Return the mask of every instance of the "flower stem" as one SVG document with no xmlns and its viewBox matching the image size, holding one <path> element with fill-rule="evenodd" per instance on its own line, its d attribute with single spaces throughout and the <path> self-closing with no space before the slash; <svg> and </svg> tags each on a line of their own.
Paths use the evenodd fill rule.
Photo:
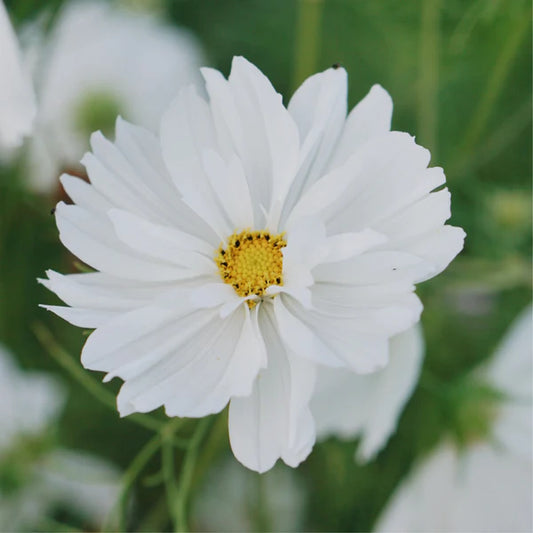
<svg viewBox="0 0 533 533">
<path fill-rule="evenodd" d="M 172 434 L 168 434 L 166 435 L 162 433 L 161 455 L 163 479 L 165 484 L 165 493 L 167 500 L 167 504 L 173 525 L 178 523 L 177 510 L 173 503 L 178 500 L 178 488 L 176 482 L 176 477 L 174 461 L 174 448 L 172 445 Z"/>
<path fill-rule="evenodd" d="M 108 391 L 88 374 L 57 342 L 50 331 L 42 323 L 36 323 L 33 327 L 33 331 L 40 343 L 50 356 L 77 381 L 94 397 L 102 403 L 116 412 L 116 399 L 114 395 Z M 132 414 L 125 419 L 136 423 L 148 429 L 159 431 L 165 423 L 143 414 Z"/>
<path fill-rule="evenodd" d="M 504 42 L 493 68 L 491 75 L 487 82 L 485 91 L 481 97 L 470 121 L 462 143 L 459 149 L 456 162 L 453 168 L 460 168 L 464 166 L 465 162 L 470 156 L 471 150 L 475 147 L 483 133 L 495 104 L 501 92 L 523 39 L 527 35 L 531 22 L 531 10 L 528 9 L 519 20 L 509 31 L 509 36 Z"/>
<path fill-rule="evenodd" d="M 191 438 L 188 450 L 185 454 L 183 461 L 181 473 L 175 499 L 175 510 L 171 513 L 175 518 L 175 531 L 180 532 L 184 532 L 188 531 L 187 521 L 187 505 L 195 466 L 200 444 L 207 431 L 212 420 L 210 416 L 199 421 Z"/>
<path fill-rule="evenodd" d="M 151 438 L 139 452 L 123 475 L 121 490 L 116 504 L 109 514 L 104 531 L 111 531 L 115 529 L 112 524 L 112 518 L 118 510 L 119 517 L 117 531 L 125 531 L 126 525 L 127 505 L 129 492 L 133 484 L 142 471 L 161 445 L 161 437 L 159 433 Z"/>
<path fill-rule="evenodd" d="M 298 0 L 298 6 L 297 23 L 296 27 L 294 67 L 293 72 L 292 88 L 294 92 L 304 79 L 316 71 L 317 66 L 317 62 L 321 37 L 321 22 L 323 10 L 323 0 Z"/>
</svg>

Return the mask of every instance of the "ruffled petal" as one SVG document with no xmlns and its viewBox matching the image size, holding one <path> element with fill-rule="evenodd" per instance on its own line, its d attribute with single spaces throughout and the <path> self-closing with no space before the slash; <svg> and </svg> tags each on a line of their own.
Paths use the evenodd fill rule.
<svg viewBox="0 0 533 533">
<path fill-rule="evenodd" d="M 159 207 L 164 213 L 167 220 L 180 230 L 216 245 L 216 237 L 206 223 L 182 201 L 181 195 L 173 182 L 163 159 L 160 140 L 152 133 L 145 129 L 131 124 L 118 117 L 116 124 L 116 138 L 115 143 L 116 147 L 130 163 L 138 178 L 144 186 L 149 187 L 156 197 Z"/>
<path fill-rule="evenodd" d="M 359 460 L 366 461 L 371 459 L 380 451 L 396 428 L 397 420 L 417 381 L 420 371 L 424 349 L 423 336 L 418 325 L 390 339 L 390 362 L 385 368 L 369 375 L 361 376 L 343 369 L 321 368 L 318 374 L 317 386 L 311 404 L 311 409 L 315 420 L 318 438 L 324 438 L 330 435 L 338 435 L 344 438 L 361 437 L 357 455 Z"/>
<path fill-rule="evenodd" d="M 208 243 L 172 227 L 152 223 L 142 218 L 122 210 L 112 209 L 108 213 L 117 236 L 121 241 L 136 252 L 155 260 L 173 263 L 182 271 L 184 277 L 196 277 L 216 273 L 216 266 L 213 260 L 214 248 Z"/>
<path fill-rule="evenodd" d="M 289 465 L 295 467 L 308 456 L 315 441 L 314 425 L 308 405 L 315 379 L 315 369 L 313 365 L 291 354 L 282 341 L 280 337 L 271 312 L 263 309 L 260 314 L 260 327 L 267 347 L 268 357 L 268 367 L 257 376 L 251 395 L 241 398 L 233 398 L 230 404 L 229 419 L 229 431 L 231 447 L 236 458 L 247 467 L 261 473 L 270 469 L 280 457 Z"/>
<path fill-rule="evenodd" d="M 174 288 L 174 284 L 165 282 L 155 283 L 133 281 L 109 275 L 99 272 L 63 275 L 48 269 L 47 273 L 48 279 L 39 279 L 40 283 L 53 292 L 68 305 L 74 307 L 85 307 L 91 309 L 126 311 L 137 307 L 141 307 L 164 296 Z"/>
<path fill-rule="evenodd" d="M 289 113 L 283 105 L 281 95 L 276 92 L 269 81 L 257 68 L 242 57 L 234 57 L 230 75 L 227 81 L 217 72 L 210 69 L 203 69 L 204 76 L 217 132 L 223 146 L 222 151 L 233 151 L 241 159 L 255 212 L 254 211 L 256 225 L 264 225 L 264 218 L 262 209 L 268 212 L 272 209 L 279 210 L 297 169 L 299 153 L 299 139 L 297 127 Z"/>
<path fill-rule="evenodd" d="M 284 215 L 282 219 L 286 217 L 297 200 L 305 190 L 323 175 L 340 136 L 345 122 L 347 106 L 347 78 L 346 71 L 342 68 L 331 68 L 323 72 L 309 77 L 297 90 L 289 102 L 288 110 L 298 126 L 301 146 L 300 166 L 284 206 Z"/>
<path fill-rule="evenodd" d="M 178 96 L 164 114 L 161 121 L 160 134 L 162 153 L 166 166 L 185 203 L 207 223 L 218 237 L 218 242 L 228 235 L 232 233 L 231 225 L 225 214 L 218 198 L 211 185 L 204 169 L 203 156 L 205 152 L 209 150 L 218 151 L 218 147 L 213 119 L 208 103 L 198 95 L 195 87 L 190 87 L 181 91 Z"/>
<path fill-rule="evenodd" d="M 381 307 L 368 309 L 354 308 L 349 305 L 350 300 L 331 302 L 327 306 L 320 302 L 313 301 L 314 309 L 306 309 L 291 297 L 282 295 L 274 305 L 280 326 L 280 331 L 284 340 L 296 354 L 328 366 L 346 366 L 358 373 L 364 374 L 374 372 L 388 363 L 389 349 L 388 339 L 393 335 L 405 330 L 418 321 L 422 307 L 417 297 L 411 293 L 407 293 Z"/>
<path fill-rule="evenodd" d="M 183 334 L 166 355 L 137 377 L 129 379 L 122 387 L 117 400 L 119 409 L 123 416 L 134 411 L 146 412 L 164 405 L 169 416 L 201 417 L 222 410 L 228 402 L 230 398 L 250 394 L 253 382 L 259 370 L 266 362 L 265 348 L 255 322 L 256 318 L 242 305 L 238 310 L 225 320 L 212 313 L 204 312 L 210 318 L 198 327 L 188 321 L 189 325 L 182 323 L 177 324 Z"/>
<path fill-rule="evenodd" d="M 122 243 L 116 236 L 110 224 L 109 219 L 95 217 L 90 211 L 75 205 L 67 205 L 61 202 L 56 206 L 56 222 L 59 230 L 61 242 L 74 254 L 80 259 L 92 267 L 108 274 L 129 279 L 135 279 L 147 281 L 161 281 L 183 278 L 183 271 L 169 262 L 144 257 Z"/>
<path fill-rule="evenodd" d="M 345 121 L 342 133 L 335 147 L 334 153 L 331 159 L 329 167 L 334 168 L 338 167 L 345 163 L 356 151 L 360 147 L 367 141 L 373 137 L 383 134 L 390 131 L 393 107 L 392 99 L 386 90 L 378 84 L 371 87 L 369 92 L 352 110 Z"/>
<path fill-rule="evenodd" d="M 312 186 L 296 206 L 290 218 L 305 215 L 321 215 L 330 234 L 359 230 L 369 227 L 409 206 L 445 182 L 445 178 L 441 168 L 427 168 L 430 157 L 429 151 L 417 145 L 409 134 L 397 132 L 391 132 L 371 139 L 342 166 L 332 171 Z"/>
</svg>

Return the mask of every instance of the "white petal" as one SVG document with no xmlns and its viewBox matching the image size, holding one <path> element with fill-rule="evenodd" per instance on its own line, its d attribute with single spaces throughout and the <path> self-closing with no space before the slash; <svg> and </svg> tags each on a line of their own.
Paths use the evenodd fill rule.
<svg viewBox="0 0 533 533">
<path fill-rule="evenodd" d="M 424 261 L 418 256 L 410 253 L 391 251 L 373 250 L 341 262 L 321 264 L 314 268 L 313 274 L 315 281 L 337 284 L 343 284 L 355 286 L 363 286 L 393 282 L 404 282 L 411 284 L 425 276 L 429 276 L 434 273 L 435 266 L 431 263 Z"/>
<path fill-rule="evenodd" d="M 285 343 L 293 352 L 302 357 L 306 357 L 315 362 L 323 365 L 335 367 L 343 366 L 343 360 L 336 354 L 315 334 L 310 327 L 288 310 L 281 297 L 274 299 L 274 308 L 280 334 Z"/>
<path fill-rule="evenodd" d="M 361 437 L 358 453 L 359 459 L 365 461 L 371 459 L 385 444 L 395 429 L 398 418 L 417 381 L 421 366 L 424 348 L 420 327 L 416 326 L 390 339 L 390 362 L 385 368 L 369 375 L 361 376 L 343 369 L 335 369 L 321 368 L 311 406 L 317 429 L 317 437 L 322 438 L 336 434 L 345 438 Z"/>
<path fill-rule="evenodd" d="M 209 150 L 204 152 L 202 160 L 205 172 L 209 180 L 210 185 L 215 192 L 225 213 L 227 218 L 231 221 L 234 229 L 239 229 L 252 228 L 254 225 L 254 215 L 248 185 L 240 159 L 232 153 L 228 165 L 214 150 Z"/>
<path fill-rule="evenodd" d="M 417 283 L 433 277 L 442 272 L 463 248 L 465 238 L 466 234 L 462 228 L 447 225 L 439 228 L 415 239 L 402 247 L 407 251 L 423 259 L 426 264 L 432 266 L 426 273 L 422 272 L 418 273 L 415 279 Z"/>
<path fill-rule="evenodd" d="M 295 467 L 310 453 L 315 438 L 313 421 L 307 405 L 312 392 L 315 376 L 314 366 L 289 353 L 281 340 L 270 312 L 262 309 L 260 326 L 267 346 L 268 358 L 268 367 L 257 376 L 251 396 L 241 398 L 233 398 L 230 405 L 229 418 L 229 430 L 231 447 L 236 458 L 247 467 L 261 473 L 269 470 L 280 457 L 289 465 Z"/>
<path fill-rule="evenodd" d="M 299 139 L 297 127 L 289 113 L 283 105 L 281 95 L 276 92 L 267 78 L 253 65 L 242 57 L 234 57 L 228 83 L 232 93 L 242 126 L 242 151 L 237 151 L 243 164 L 248 182 L 253 204 L 257 206 L 262 205 L 267 211 L 272 207 L 281 204 L 293 179 L 298 165 L 299 147 Z"/>
<path fill-rule="evenodd" d="M 116 146 L 129 161 L 143 183 L 150 187 L 160 203 L 164 205 L 165 215 L 178 229 L 196 236 L 205 241 L 217 245 L 219 241 L 206 223 L 199 217 L 183 202 L 179 193 L 168 172 L 163 159 L 160 140 L 146 129 L 130 124 L 118 116 L 116 124 Z"/>
<path fill-rule="evenodd" d="M 388 238 L 383 234 L 370 229 L 366 229 L 356 233 L 346 233 L 334 235 L 327 239 L 328 254 L 323 263 L 329 263 L 343 261 L 360 254 L 388 241 Z"/>
<path fill-rule="evenodd" d="M 91 135 L 91 143 L 92 151 L 85 154 L 81 162 L 85 166 L 92 185 L 103 195 L 116 206 L 146 217 L 153 221 L 164 222 L 176 219 L 173 210 L 160 195 L 158 191 L 152 190 L 151 185 L 152 180 L 146 181 L 142 172 L 142 166 L 137 169 L 134 164 L 139 165 L 139 161 L 130 160 L 130 154 L 126 155 L 121 152 L 117 145 L 106 139 L 101 132 L 96 132 Z"/>
<path fill-rule="evenodd" d="M 291 214 L 289 221 L 298 216 L 315 216 L 319 214 L 326 222 L 327 232 L 332 234 L 365 229 L 409 206 L 446 181 L 441 169 L 435 168 L 427 169 L 430 156 L 429 152 L 416 144 L 411 136 L 397 132 L 391 132 L 371 139 L 342 166 L 332 171 L 313 185 L 304 195 Z"/>
<path fill-rule="evenodd" d="M 236 306 L 245 301 L 245 299 L 239 296 L 231 285 L 221 282 L 214 282 L 210 283 L 206 283 L 199 287 L 190 291 L 189 298 L 193 305 L 199 308 L 209 308 L 226 305 L 231 307 Z M 225 315 L 225 314 L 222 315 L 222 319 Z"/>
<path fill-rule="evenodd" d="M 389 337 L 408 328 L 418 321 L 422 307 L 418 299 L 412 294 L 408 293 L 400 299 L 377 309 L 351 309 L 348 305 L 336 310 L 319 305 L 313 300 L 314 310 L 305 309 L 293 299 L 282 295 L 273 302 L 282 337 L 289 347 L 297 354 L 328 366 L 348 366 L 358 373 L 364 374 L 376 371 L 387 363 L 389 350 L 388 343 Z"/>
<path fill-rule="evenodd" d="M 86 209 L 100 214 L 106 212 L 113 207 L 113 203 L 102 194 L 95 189 L 96 188 L 84 180 L 67 174 L 62 174 L 60 177 L 61 184 L 67 194 L 75 204 Z"/>
<path fill-rule="evenodd" d="M 0 149 L 10 149 L 18 146 L 22 143 L 23 137 L 31 133 L 36 110 L 35 97 L 29 75 L 22 64 L 17 39 L 12 27 L 4 4 L 0 1 L 0 71 L 2 75 L 2 81 L 0 85 Z"/>
<path fill-rule="evenodd" d="M 321 73 L 311 76 L 298 88 L 288 105 L 288 110 L 299 127 L 301 147 L 300 166 L 284 207 L 284 213 L 288 214 L 296 201 L 307 188 L 325 173 L 325 169 L 341 133 L 346 116 L 347 100 L 347 78 L 346 71 L 342 68 L 335 69 L 331 68 Z"/>
<path fill-rule="evenodd" d="M 263 344 L 248 310 L 243 307 L 224 320 L 212 315 L 209 321 L 192 336 L 175 345 L 173 351 L 137 378 L 128 380 L 123 386 L 118 397 L 119 410 L 124 414 L 132 408 L 137 411 L 146 412 L 164 404 L 168 416 L 179 416 L 198 417 L 217 412 L 224 408 L 231 397 L 250 394 L 253 381 L 259 370 L 265 363 L 266 358 Z"/>
<path fill-rule="evenodd" d="M 150 281 L 156 281 L 178 279 L 182 278 L 180 269 L 172 264 L 140 257 L 137 253 L 129 249 L 116 238 L 111 225 L 106 223 L 105 219 L 95 217 L 92 213 L 78 206 L 60 203 L 56 208 L 56 221 L 60 234 L 61 241 L 69 250 L 83 261 L 94 268 L 106 273 L 129 279 L 136 279 Z"/>
<path fill-rule="evenodd" d="M 173 227 L 154 224 L 142 218 L 122 210 L 112 209 L 108 213 L 118 238 L 136 252 L 154 259 L 173 263 L 183 271 L 183 277 L 193 277 L 212 274 L 216 271 L 216 266 L 213 260 L 214 248 L 208 243 Z"/>
<path fill-rule="evenodd" d="M 41 305 L 43 308 L 48 310 L 75 326 L 90 329 L 101 327 L 113 318 L 117 316 L 117 312 L 115 311 L 96 309 L 86 309 L 82 307 L 78 307 L 74 308 L 70 307 L 55 306 L 49 305 Z"/>
<path fill-rule="evenodd" d="M 163 158 L 173 180 L 183 197 L 184 202 L 188 204 L 210 226 L 220 239 L 230 234 L 232 229 L 229 223 L 205 173 L 202 160 L 203 154 L 206 150 L 213 150 L 217 152 L 216 134 L 210 109 L 206 101 L 199 97 L 194 87 L 189 87 L 181 92 L 164 114 L 161 121 L 160 135 Z"/>
<path fill-rule="evenodd" d="M 203 322 L 208 321 L 210 316 L 206 311 L 196 312 L 182 295 L 176 298 L 175 306 L 148 306 L 139 308 L 127 313 L 122 313 L 97 329 L 88 338 L 82 351 L 82 364 L 88 369 L 111 372 L 119 376 L 118 368 L 137 359 L 157 360 L 162 357 L 178 343 L 183 338 L 202 327 Z"/>
<path fill-rule="evenodd" d="M 390 237 L 384 248 L 402 249 L 422 258 L 434 267 L 430 275 L 432 277 L 443 271 L 463 247 L 465 234 L 462 229 L 443 225 L 450 216 L 450 194 L 447 188 L 427 195 L 420 200 L 391 216 L 377 223 L 374 228 Z M 427 275 L 415 281 L 424 281 L 428 277 Z"/>
<path fill-rule="evenodd" d="M 351 111 L 344 125 L 344 128 L 335 149 L 330 165 L 331 169 L 337 167 L 343 164 L 357 149 L 374 136 L 378 136 L 390 130 L 392 116 L 393 106 L 392 100 L 388 92 L 379 85 L 374 85 L 369 92 Z"/>
<path fill-rule="evenodd" d="M 49 279 L 38 280 L 46 287 L 54 292 L 69 306 L 106 310 L 130 310 L 136 307 L 143 306 L 167 293 L 173 286 L 167 283 L 145 283 L 137 281 L 132 281 L 107 275 L 99 272 L 64 275 L 48 270 L 47 274 Z"/>
</svg>

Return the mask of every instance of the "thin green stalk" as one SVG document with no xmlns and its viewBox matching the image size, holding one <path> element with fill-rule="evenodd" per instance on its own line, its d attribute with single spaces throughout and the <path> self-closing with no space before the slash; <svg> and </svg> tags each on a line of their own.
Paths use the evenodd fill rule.
<svg viewBox="0 0 533 533">
<path fill-rule="evenodd" d="M 52 358 L 90 393 L 103 404 L 116 410 L 116 400 L 114 395 L 89 376 L 87 372 L 57 343 L 52 334 L 42 323 L 37 323 L 33 326 L 33 330 L 39 342 Z"/>
<path fill-rule="evenodd" d="M 473 156 L 462 162 L 465 165 L 460 169 L 453 168 L 453 172 L 459 170 L 465 173 L 488 163 L 506 150 L 529 124 L 531 117 L 531 101 L 528 97 L 508 118 L 501 123 L 483 143 L 484 147 L 483 151 L 477 151 Z"/>
<path fill-rule="evenodd" d="M 438 94 L 439 72 L 440 28 L 440 0 L 427 0 L 422 2 L 419 67 L 419 78 L 418 91 L 419 95 L 418 122 L 418 131 L 421 141 L 431 149 L 434 158 L 436 157 L 438 138 Z"/>
<path fill-rule="evenodd" d="M 209 434 L 209 438 L 202 447 L 201 453 L 198 458 L 195 477 L 192 490 L 205 476 L 210 466 L 216 458 L 223 450 L 227 449 L 228 435 L 228 408 L 217 415 Z"/>
<path fill-rule="evenodd" d="M 467 128 L 460 150 L 457 167 L 463 166 L 463 160 L 467 158 L 472 148 L 476 145 L 486 126 L 495 103 L 500 95 L 514 61 L 515 57 L 531 23 L 531 11 L 528 11 L 509 32 L 509 36 L 505 41 L 495 62 L 493 70 L 486 86 L 486 90 L 481 97 Z"/>
<path fill-rule="evenodd" d="M 176 476 L 174 460 L 174 448 L 171 439 L 172 435 L 162 435 L 162 444 L 161 449 L 163 478 L 165 485 L 165 490 L 169 512 L 173 524 L 178 524 L 177 510 L 174 505 L 174 503 L 178 498 L 178 489 L 176 481 Z"/>
<path fill-rule="evenodd" d="M 124 474 L 122 479 L 121 490 L 117 502 L 109 514 L 104 531 L 116 530 L 113 528 L 109 529 L 112 525 L 114 515 L 118 512 L 118 531 L 125 531 L 126 524 L 128 497 L 131 488 L 138 477 L 153 456 L 158 450 L 161 444 L 161 435 L 158 433 L 151 438 L 139 452 L 133 460 Z"/>
<path fill-rule="evenodd" d="M 116 411 L 116 400 L 115 395 L 108 391 L 98 382 L 91 377 L 57 342 L 50 331 L 42 323 L 36 323 L 33 327 L 33 331 L 40 343 L 50 356 L 92 395 L 103 404 L 115 411 Z M 124 419 L 136 423 L 148 429 L 158 431 L 164 426 L 165 422 L 159 421 L 152 418 L 147 415 L 139 414 L 133 414 Z"/>
<path fill-rule="evenodd" d="M 206 433 L 211 422 L 211 417 L 207 417 L 200 420 L 191 439 L 189 447 L 184 457 L 175 502 L 175 510 L 171 514 L 176 517 L 175 527 L 175 531 L 180 532 L 184 532 L 188 531 L 187 506 L 194 471 L 200 444 Z"/>
<path fill-rule="evenodd" d="M 298 8 L 295 44 L 295 51 L 292 86 L 293 92 L 300 85 L 302 81 L 316 71 L 321 38 L 321 24 L 323 9 L 323 0 L 298 0 Z"/>
</svg>

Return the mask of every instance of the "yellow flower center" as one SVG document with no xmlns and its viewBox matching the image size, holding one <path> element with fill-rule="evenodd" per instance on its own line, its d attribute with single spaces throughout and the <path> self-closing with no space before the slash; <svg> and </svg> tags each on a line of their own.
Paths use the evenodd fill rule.
<svg viewBox="0 0 533 533">
<path fill-rule="evenodd" d="M 222 245 L 218 249 L 215 261 L 219 269 L 223 281 L 231 285 L 239 296 L 245 297 L 251 295 L 262 296 L 267 288 L 272 285 L 283 285 L 282 271 L 283 263 L 282 248 L 287 245 L 282 235 L 273 235 L 264 231 L 244 231 L 233 235 L 229 238 L 226 246 Z M 248 299 L 248 306 L 253 307 L 256 303 Z"/>
</svg>

